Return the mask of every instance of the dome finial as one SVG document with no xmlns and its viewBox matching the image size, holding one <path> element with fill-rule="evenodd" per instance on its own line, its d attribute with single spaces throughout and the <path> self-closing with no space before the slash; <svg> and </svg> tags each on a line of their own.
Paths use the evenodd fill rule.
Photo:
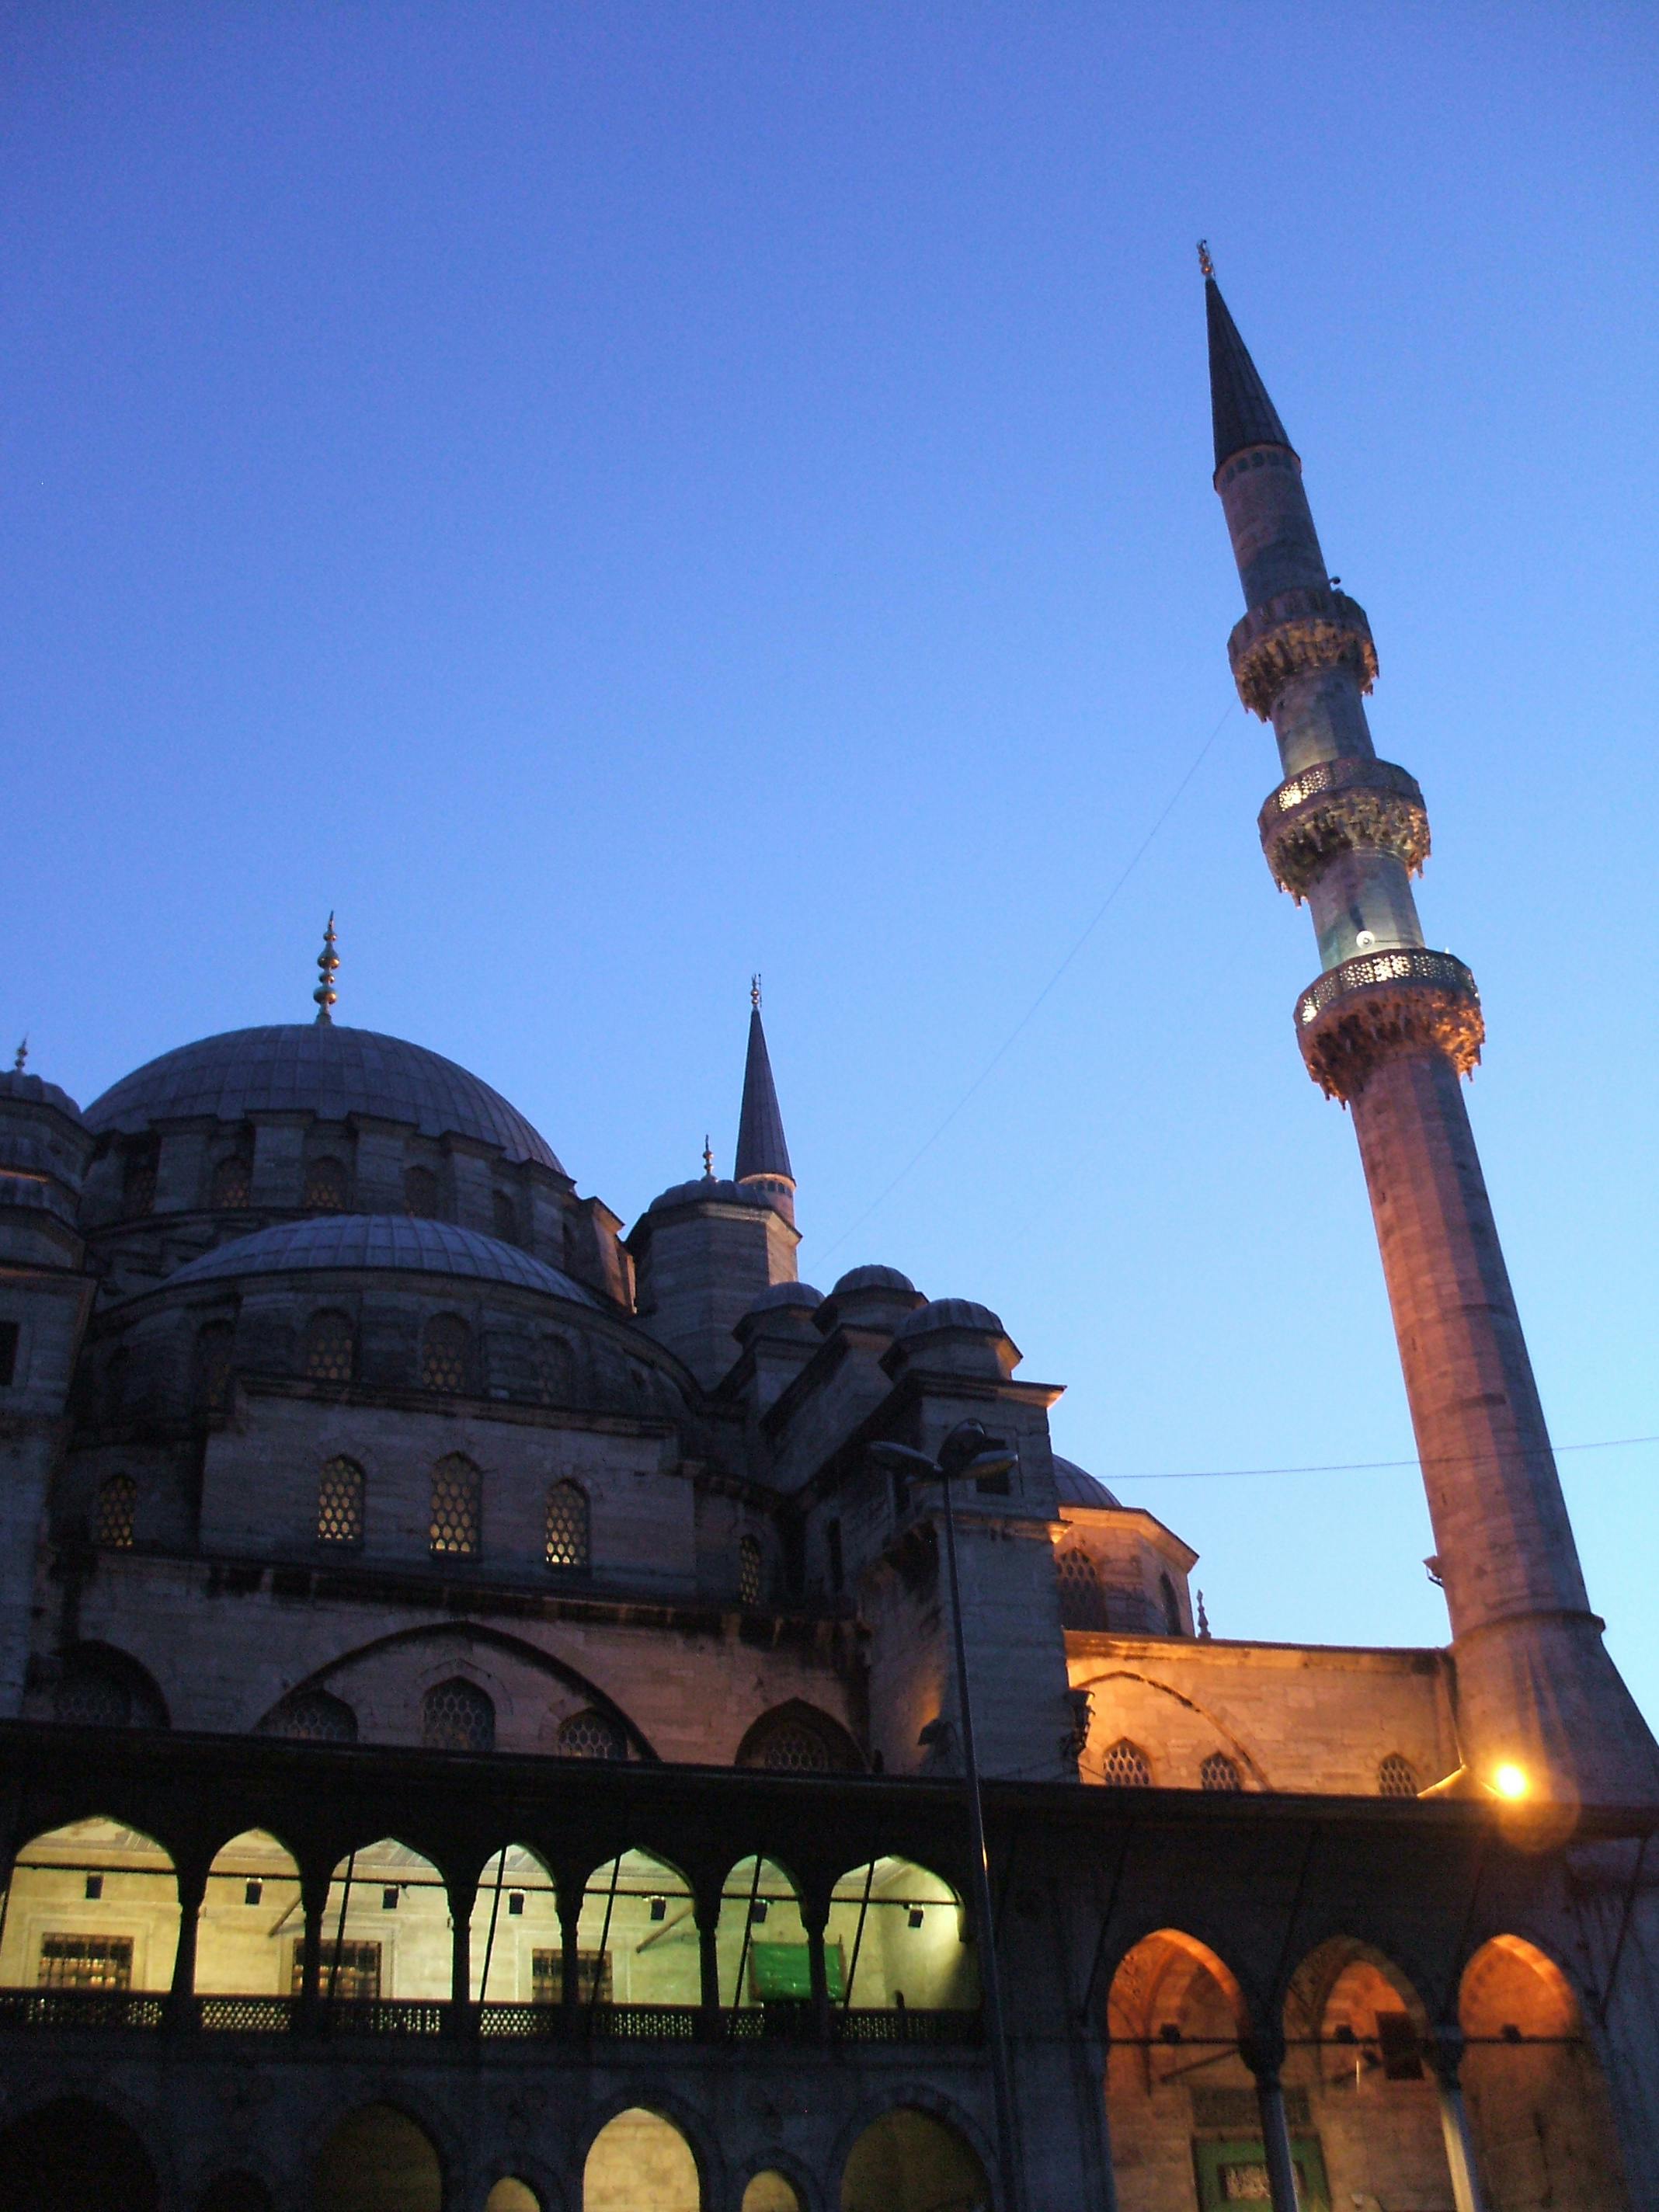
<svg viewBox="0 0 1659 2212">
<path fill-rule="evenodd" d="M 709 1134 L 706 1133 L 702 1155 L 704 1180 L 714 1180 L 714 1156 Z"/>
<path fill-rule="evenodd" d="M 23 1073 L 26 1067 L 28 1048 L 28 1039 L 26 1034 L 21 1040 L 16 1048 L 14 1064 L 14 1072 Z"/>
<path fill-rule="evenodd" d="M 334 913 L 331 911 L 324 935 L 324 948 L 317 963 L 321 980 L 312 995 L 319 1008 L 315 1021 L 319 1024 L 332 1024 L 331 1009 L 337 1000 L 337 994 L 334 988 L 334 979 L 340 964 L 335 950 L 337 940 L 334 925 Z"/>
<path fill-rule="evenodd" d="M 757 972 L 751 975 L 751 988 L 750 992 L 751 1007 L 758 1012 L 762 1003 L 761 975 Z"/>
<path fill-rule="evenodd" d="M 1206 240 L 1201 238 L 1197 243 L 1197 251 L 1201 274 L 1206 280 L 1213 279 L 1214 267 Z"/>
</svg>

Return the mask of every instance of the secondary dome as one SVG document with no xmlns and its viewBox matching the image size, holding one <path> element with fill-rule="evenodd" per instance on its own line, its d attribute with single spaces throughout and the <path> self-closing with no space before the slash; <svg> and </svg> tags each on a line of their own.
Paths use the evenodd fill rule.
<svg viewBox="0 0 1659 2212">
<path fill-rule="evenodd" d="M 473 1278 L 536 1291 L 595 1308 L 600 1303 L 590 1291 L 559 1271 L 502 1241 L 448 1223 L 402 1216 L 333 1215 L 276 1224 L 220 1245 L 167 1276 L 166 1287 L 213 1279 L 302 1270 L 384 1270 Z"/>
<path fill-rule="evenodd" d="M 555 1153 L 527 1121 L 497 1092 L 459 1065 L 425 1048 L 377 1033 L 332 1024 L 269 1025 L 223 1033 L 166 1053 L 117 1082 L 86 1109 L 83 1120 L 95 1133 L 138 1133 L 161 1121 L 199 1116 L 237 1123 L 255 1111 L 300 1111 L 336 1122 L 358 1114 L 415 1126 L 426 1137 L 463 1136 L 501 1149 L 509 1162 L 533 1162 L 563 1175 Z"/>
<path fill-rule="evenodd" d="M 1099 1480 L 1071 1461 L 1054 1453 L 1053 1460 L 1056 1498 L 1060 1504 L 1097 1510 L 1117 1510 L 1121 1503 Z"/>
</svg>

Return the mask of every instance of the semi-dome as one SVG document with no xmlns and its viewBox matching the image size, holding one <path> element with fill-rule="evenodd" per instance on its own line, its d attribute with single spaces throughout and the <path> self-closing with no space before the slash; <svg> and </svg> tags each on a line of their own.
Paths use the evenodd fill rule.
<svg viewBox="0 0 1659 2212">
<path fill-rule="evenodd" d="M 416 1126 L 427 1137 L 462 1136 L 498 1148 L 514 1163 L 532 1162 L 563 1175 L 555 1153 L 527 1121 L 501 1096 L 470 1072 L 427 1048 L 371 1031 L 328 1024 L 268 1025 L 223 1033 L 166 1053 L 117 1082 L 85 1110 L 86 1124 L 98 1133 L 139 1133 L 161 1121 L 202 1115 L 234 1123 L 260 1111 L 299 1111 L 335 1122 L 359 1115 Z"/>
<path fill-rule="evenodd" d="M 1056 1497 L 1060 1504 L 1094 1510 L 1121 1510 L 1121 1502 L 1105 1486 L 1076 1463 L 1056 1454 L 1052 1456 Z"/>
<path fill-rule="evenodd" d="M 222 1244 L 174 1271 L 167 1279 L 167 1288 L 222 1279 L 303 1270 L 394 1271 L 471 1278 L 535 1291 L 594 1308 L 601 1304 L 592 1292 L 567 1275 L 499 1239 L 442 1221 L 400 1216 L 332 1215 L 276 1224 Z"/>
</svg>

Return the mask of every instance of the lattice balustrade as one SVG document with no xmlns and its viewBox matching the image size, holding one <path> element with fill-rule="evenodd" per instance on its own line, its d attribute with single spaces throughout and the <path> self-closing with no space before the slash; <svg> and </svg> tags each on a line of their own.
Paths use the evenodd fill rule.
<svg viewBox="0 0 1659 2212">
<path fill-rule="evenodd" d="M 459 1453 L 441 1459 L 433 1471 L 428 1547 L 433 1555 L 469 1559 L 479 1555 L 481 1532 L 481 1477 L 476 1465 Z"/>
<path fill-rule="evenodd" d="M 234 1995 L 204 1995 L 197 1999 L 197 2013 L 199 2024 L 204 2030 L 224 2033 L 284 2033 L 292 2029 L 297 2008 L 292 1999 L 267 1996 Z"/>
<path fill-rule="evenodd" d="M 1485 1032 L 1478 990 L 1468 968 L 1454 956 L 1420 947 L 1406 947 L 1361 954 L 1325 972 L 1301 994 L 1294 1018 L 1300 1047 L 1310 1073 L 1328 1096 L 1346 1100 L 1356 1096 L 1379 1062 L 1395 1054 L 1432 1048 L 1444 1053 L 1462 1076 L 1468 1074 L 1479 1060 Z"/>
<path fill-rule="evenodd" d="M 363 1542 L 365 1522 L 365 1479 L 362 1468 L 349 1458 L 337 1455 L 324 1465 L 319 1480 L 317 1531 L 319 1543 L 354 1548 Z"/>
</svg>

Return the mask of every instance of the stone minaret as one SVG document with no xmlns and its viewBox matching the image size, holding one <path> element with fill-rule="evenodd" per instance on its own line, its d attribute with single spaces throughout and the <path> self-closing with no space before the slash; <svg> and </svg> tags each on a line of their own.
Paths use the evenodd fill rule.
<svg viewBox="0 0 1659 2212">
<path fill-rule="evenodd" d="M 733 1179 L 740 1185 L 754 1187 L 772 1200 L 792 1224 L 794 1218 L 794 1182 L 761 1014 L 760 978 L 757 975 L 751 981 L 751 1009 Z"/>
<path fill-rule="evenodd" d="M 1423 795 L 1411 774 L 1376 757 L 1363 703 L 1378 669 L 1365 612 L 1329 578 L 1302 483 L 1302 468 L 1200 250 L 1205 272 L 1216 475 L 1248 610 L 1228 641 L 1231 665 L 1245 706 L 1274 726 L 1285 778 L 1261 810 L 1261 840 L 1275 880 L 1312 912 L 1322 970 L 1296 1003 L 1296 1033 L 1310 1075 L 1352 1112 L 1370 1197 L 1453 1632 L 1458 1728 L 1471 1785 L 1491 1785 L 1500 1765 L 1519 1765 L 1536 1794 L 1570 1802 L 1632 1802 L 1659 1795 L 1659 1751 L 1601 1643 L 1602 1623 L 1591 1613 L 1543 1415 L 1465 1105 L 1462 1081 L 1478 1060 L 1485 1028 L 1474 978 L 1460 959 L 1425 947 L 1410 882 L 1430 853 Z M 1340 1339 L 1335 1332 L 1306 1375 L 1340 1390 Z"/>
</svg>

